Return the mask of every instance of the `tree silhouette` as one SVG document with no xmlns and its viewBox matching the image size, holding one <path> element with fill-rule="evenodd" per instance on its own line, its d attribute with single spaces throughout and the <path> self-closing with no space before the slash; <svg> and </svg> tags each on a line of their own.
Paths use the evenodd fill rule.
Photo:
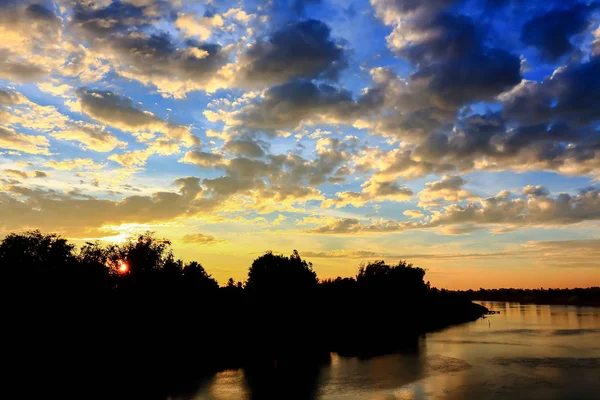
<svg viewBox="0 0 600 400">
<path fill-rule="evenodd" d="M 254 397 L 270 391 L 263 383 L 271 379 L 282 379 L 282 391 L 294 381 L 284 377 L 318 376 L 318 364 L 329 360 L 330 352 L 363 356 L 388 352 L 415 342 L 422 332 L 477 318 L 487 310 L 470 302 L 466 296 L 432 288 L 423 280 L 426 271 L 404 261 L 392 266 L 378 260 L 361 266 L 355 278 L 340 278 L 319 281 L 311 263 L 303 260 L 296 249 L 288 256 L 267 252 L 252 261 L 245 284 L 229 279 L 222 288 L 198 261 L 184 262 L 174 257 L 169 240 L 158 238 L 151 232 L 142 233 L 119 245 L 88 241 L 79 249 L 58 235 L 31 231 L 6 236 L 0 244 L 0 266 L 3 294 L 8 296 L 5 320 L 9 328 L 2 354 L 11 369 L 27 380 L 21 383 L 28 388 L 33 379 L 44 395 L 53 394 L 69 397 L 80 397 L 82 392 L 100 398 L 165 398 L 194 389 L 198 373 L 206 374 L 228 368 L 244 367 Z M 106 379 L 105 365 L 125 372 Z M 311 384 L 307 393 L 317 387 Z M 298 390 L 298 397 L 307 397 Z"/>
<path fill-rule="evenodd" d="M 287 296 L 305 292 L 309 292 L 315 289 L 318 283 L 317 274 L 313 271 L 312 264 L 302 260 L 297 250 L 294 250 L 291 256 L 287 257 L 282 255 L 277 255 L 270 251 L 254 260 L 249 270 L 246 285 L 247 289 L 256 293 L 276 293 Z"/>
</svg>

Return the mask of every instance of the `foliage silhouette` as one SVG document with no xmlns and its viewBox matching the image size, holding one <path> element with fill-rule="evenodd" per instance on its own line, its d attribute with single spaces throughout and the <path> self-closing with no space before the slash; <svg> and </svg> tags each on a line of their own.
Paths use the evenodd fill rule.
<svg viewBox="0 0 600 400">
<path fill-rule="evenodd" d="M 308 376 L 311 383 L 304 394 L 297 392 L 300 398 L 311 397 L 318 378 L 318 365 L 329 361 L 331 351 L 345 355 L 368 356 L 416 345 L 419 335 L 445 326 L 478 318 L 488 310 L 470 302 L 465 296 L 431 288 L 423 280 L 425 271 L 403 261 L 393 266 L 379 260 L 360 267 L 356 278 L 337 278 L 319 282 L 311 263 L 303 260 L 296 249 L 289 257 L 268 252 L 253 261 L 244 284 L 231 279 L 222 288 L 198 262 L 185 262 L 174 258 L 169 240 L 157 238 L 150 232 L 143 233 L 122 244 L 87 243 L 79 249 L 57 235 L 33 232 L 10 234 L 0 243 L 0 266 L 3 294 L 6 298 L 8 335 L 3 341 L 4 362 L 13 374 L 7 381 L 27 389 L 27 397 L 58 395 L 64 398 L 164 398 L 193 392 L 203 376 L 228 368 L 244 368 L 255 398 L 262 397 L 273 386 L 266 382 L 275 377 Z"/>
</svg>

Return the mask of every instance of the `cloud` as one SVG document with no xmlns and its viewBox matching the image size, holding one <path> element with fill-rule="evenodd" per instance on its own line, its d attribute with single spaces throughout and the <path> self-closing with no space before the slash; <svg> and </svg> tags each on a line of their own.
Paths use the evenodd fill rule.
<svg viewBox="0 0 600 400">
<path fill-rule="evenodd" d="M 225 121 L 231 124 L 237 124 L 246 129 L 276 129 L 293 128 L 306 119 L 311 119 L 316 121 L 331 118 L 337 120 L 344 111 L 352 111 L 354 104 L 351 93 L 327 84 L 318 84 L 308 81 L 296 81 L 268 88 L 260 100 L 249 105 L 229 116 L 232 121 Z"/>
<path fill-rule="evenodd" d="M 537 227 L 552 227 L 570 225 L 588 221 L 595 221 L 600 220 L 600 190 L 593 188 L 584 189 L 575 195 L 561 193 L 554 197 L 544 195 L 545 191 L 538 188 L 534 190 L 538 195 L 530 195 L 532 191 L 530 187 L 526 187 L 524 193 L 528 195 L 527 199 L 519 198 L 511 199 L 505 196 L 484 198 L 477 202 L 469 202 L 464 206 L 453 204 L 444 207 L 443 211 L 435 213 L 430 219 L 411 222 L 407 222 L 387 220 L 379 220 L 366 223 L 356 218 L 324 219 L 320 225 L 307 231 L 314 233 L 343 234 L 399 232 L 417 229 L 441 229 L 441 233 L 454 235 L 459 234 L 466 234 L 476 230 L 500 228 L 519 229 Z"/>
<path fill-rule="evenodd" d="M 359 207 L 371 202 L 391 201 L 400 202 L 410 200 L 414 194 L 412 190 L 406 187 L 401 187 L 395 182 L 380 182 L 371 180 L 366 182 L 362 185 L 363 190 L 360 192 L 353 192 L 349 191 L 336 193 L 337 198 L 324 201 L 321 207 L 329 207 L 333 206 L 339 208 L 351 205 L 355 207 Z"/>
<path fill-rule="evenodd" d="M 139 150 L 131 151 L 119 154 L 111 154 L 108 159 L 115 162 L 125 167 L 132 168 L 144 166 L 147 160 L 154 152 L 151 148 L 147 148 L 143 150 Z"/>
<path fill-rule="evenodd" d="M 149 196 L 129 196 L 117 201 L 96 198 L 91 196 L 82 196 L 78 193 L 65 194 L 55 190 L 29 189 L 13 184 L 0 193 L 0 231 L 6 232 L 30 229 L 39 229 L 77 238 L 110 236 L 116 233 L 109 227 L 125 224 L 143 224 L 170 221 L 183 216 L 188 218 L 201 213 L 209 213 L 218 204 L 209 199 L 194 199 L 181 193 L 158 191 Z"/>
<path fill-rule="evenodd" d="M 467 260 L 490 259 L 532 259 L 538 266 L 565 268 L 597 268 L 597 260 L 600 255 L 600 239 L 580 239 L 574 240 L 532 241 L 524 243 L 517 247 L 499 251 L 474 253 L 468 252 L 446 253 L 428 253 L 416 254 L 410 253 L 400 254 L 384 252 L 342 250 L 320 251 L 304 251 L 300 254 L 306 258 L 333 258 L 356 259 L 367 259 L 371 260 L 378 259 L 403 259 L 412 260 L 416 259 L 433 260 Z M 577 257 L 572 256 L 577 253 Z"/>
<path fill-rule="evenodd" d="M 594 38 L 595 38 L 592 44 L 592 55 L 595 56 L 600 56 L 600 26 L 598 26 L 598 27 L 593 33 Z"/>
<path fill-rule="evenodd" d="M 249 139 L 233 139 L 228 141 L 223 145 L 223 149 L 231 153 L 238 155 L 246 156 L 255 158 L 259 158 L 265 155 L 265 152 L 261 146 L 261 144 L 264 146 L 264 142 L 260 144 L 253 140 Z"/>
<path fill-rule="evenodd" d="M 186 244 L 212 245 L 219 243 L 224 242 L 224 240 L 215 238 L 214 236 L 207 235 L 200 233 L 196 233 L 194 234 L 190 234 L 184 235 L 181 239 L 182 242 Z"/>
<path fill-rule="evenodd" d="M 220 88 L 227 87 L 232 77 L 231 67 L 226 66 L 231 47 L 224 48 L 217 44 L 203 43 L 188 41 L 182 47 L 178 46 L 168 34 L 164 33 L 148 35 L 140 32 L 133 32 L 124 34 L 117 34 L 95 40 L 92 48 L 95 54 L 110 61 L 114 69 L 121 75 L 126 78 L 138 81 L 147 86 L 154 86 L 165 95 L 183 99 L 189 91 L 202 90 L 212 92 Z"/>
<path fill-rule="evenodd" d="M 154 12 L 158 9 L 151 9 L 150 5 L 155 6 L 154 2 L 138 2 L 141 4 L 136 4 L 132 1 L 114 2 L 111 1 L 102 3 L 86 2 L 77 2 L 73 8 L 73 15 L 71 21 L 71 25 L 92 37 L 101 36 L 107 36 L 111 34 L 126 32 L 134 28 L 142 28 L 160 20 L 159 16 Z"/>
<path fill-rule="evenodd" d="M 176 27 L 184 31 L 187 36 L 197 37 L 202 41 L 207 40 L 211 35 L 213 30 L 224 26 L 223 18 L 218 14 L 212 16 L 202 17 L 197 17 L 192 14 L 179 14 L 175 23 Z"/>
<path fill-rule="evenodd" d="M 33 178 L 45 178 L 49 176 L 48 174 L 42 171 L 36 170 L 31 173 L 24 171 L 13 169 L 5 169 L 4 168 L 3 173 L 8 176 L 12 176 L 16 178 L 24 179 Z"/>
<path fill-rule="evenodd" d="M 600 118 L 600 111 L 594 106 L 600 99 L 600 81 L 596 78 L 600 70 L 600 56 L 594 56 L 587 61 L 580 63 L 574 62 L 558 69 L 549 77 L 540 82 L 534 81 L 525 81 L 501 97 L 503 105 L 503 111 L 508 117 L 515 118 L 532 123 L 548 122 L 555 120 L 560 120 L 575 126 L 585 125 Z"/>
<path fill-rule="evenodd" d="M 179 160 L 179 162 L 198 165 L 198 166 L 206 168 L 219 167 L 224 165 L 224 159 L 223 155 L 216 153 L 211 153 L 194 150 L 186 152 L 183 158 Z"/>
<path fill-rule="evenodd" d="M 33 173 L 35 178 L 45 178 L 50 176 L 49 174 L 43 171 L 35 170 Z"/>
<path fill-rule="evenodd" d="M 82 144 L 83 149 L 87 150 L 87 149 L 99 152 L 109 152 L 118 147 L 121 148 L 126 147 L 126 143 L 119 140 L 112 134 L 106 131 L 101 127 L 90 124 L 73 124 L 65 129 L 52 133 L 51 136 L 57 139 L 71 141 L 76 141 Z"/>
<path fill-rule="evenodd" d="M 19 133 L 12 129 L 0 126 L 0 148 L 18 151 L 31 154 L 35 154 L 50 155 L 49 148 L 49 142 L 46 137 L 39 135 L 28 135 Z"/>
<path fill-rule="evenodd" d="M 403 213 L 403 215 L 407 216 L 412 219 L 416 219 L 421 218 L 425 215 L 424 214 L 422 211 L 418 210 L 405 210 Z"/>
<path fill-rule="evenodd" d="M 44 5 L 36 2 L 26 0 L 21 2 L 3 1 L 0 5 L 0 35 L 2 39 L 0 46 L 0 79 L 14 80 L 20 82 L 34 81 L 44 77 L 61 64 L 63 58 L 60 46 L 62 27 L 62 20 L 51 10 Z"/>
<path fill-rule="evenodd" d="M 73 107 L 80 110 L 98 121 L 122 130 L 132 132 L 158 132 L 171 139 L 179 141 L 188 147 L 200 145 L 201 141 L 196 136 L 191 133 L 189 128 L 184 126 L 174 124 L 164 121 L 153 114 L 149 112 L 141 110 L 134 106 L 132 99 L 120 95 L 110 91 L 81 88 L 76 90 L 78 101 Z"/>
<path fill-rule="evenodd" d="M 465 103 L 476 101 L 488 100 L 519 83 L 520 79 L 520 61 L 518 57 L 501 49 L 486 46 L 485 37 L 470 17 L 448 13 L 445 9 L 452 1 L 438 1 L 417 3 L 413 1 L 402 1 L 374 0 L 373 4 L 377 14 L 386 24 L 394 27 L 393 32 L 387 37 L 388 46 L 416 67 L 416 71 L 411 74 L 408 84 L 424 85 L 427 95 L 431 97 L 437 108 L 456 110 Z"/>
<path fill-rule="evenodd" d="M 292 23 L 275 31 L 265 40 L 260 39 L 253 43 L 244 54 L 240 57 L 238 70 L 236 74 L 236 83 L 242 86 L 252 87 L 285 83 L 293 79 L 306 79 L 317 78 L 336 79 L 341 69 L 346 67 L 347 62 L 343 49 L 330 38 L 330 28 L 323 22 L 309 19 L 304 21 Z"/>
<path fill-rule="evenodd" d="M 9 169 L 4 169 L 3 172 L 6 175 L 15 177 L 17 178 L 26 179 L 30 176 L 27 173 L 19 170 Z"/>
<path fill-rule="evenodd" d="M 537 196 L 544 197 L 549 196 L 550 192 L 544 187 L 539 185 L 536 186 L 532 185 L 528 185 L 523 188 L 522 193 L 524 195 L 530 197 L 539 197 Z"/>
<path fill-rule="evenodd" d="M 45 163 L 44 166 L 57 170 L 61 170 L 63 171 L 67 170 L 82 169 L 92 169 L 96 170 L 104 167 L 104 165 L 95 163 L 92 159 L 88 158 L 76 158 L 78 159 L 65 160 L 61 161 L 51 160 Z"/>
<path fill-rule="evenodd" d="M 380 252 L 364 251 L 342 250 L 333 250 L 329 251 L 321 251 L 317 252 L 311 251 L 304 251 L 300 253 L 303 258 L 333 258 L 356 259 L 380 259 L 384 257 L 384 253 Z"/>
<path fill-rule="evenodd" d="M 526 44 L 534 47 L 538 49 L 543 57 L 552 61 L 559 59 L 560 57 L 573 51 L 574 47 L 570 40 L 575 35 L 584 31 L 590 24 L 589 18 L 594 7 L 578 3 L 580 4 L 572 4 L 570 8 L 556 9 L 550 11 L 542 15 L 536 16 L 523 25 L 521 36 L 521 40 Z"/>
<path fill-rule="evenodd" d="M 430 182 L 425 184 L 425 188 L 418 194 L 420 200 L 419 205 L 420 207 L 427 208 L 439 206 L 439 201 L 452 202 L 459 202 L 465 200 L 472 200 L 478 198 L 471 191 L 463 189 L 463 186 L 467 183 L 462 177 L 455 175 L 444 175 L 440 181 Z"/>
</svg>

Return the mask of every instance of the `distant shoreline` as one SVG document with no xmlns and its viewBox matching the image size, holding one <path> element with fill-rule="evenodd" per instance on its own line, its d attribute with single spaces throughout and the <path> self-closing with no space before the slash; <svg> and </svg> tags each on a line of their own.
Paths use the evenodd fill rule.
<svg viewBox="0 0 600 400">
<path fill-rule="evenodd" d="M 555 305 L 590 306 L 600 307 L 600 287 L 590 287 L 586 288 L 562 289 L 516 289 L 510 288 L 469 290 L 455 292 L 473 301 L 487 301 L 516 302 L 524 304 Z"/>
<path fill-rule="evenodd" d="M 551 300 L 540 300 L 520 298 L 504 299 L 486 299 L 476 298 L 471 301 L 484 302 L 504 302 L 525 304 L 546 305 L 568 305 L 572 306 L 593 307 L 600 307 L 600 301 L 596 300 L 588 301 L 574 300 L 572 301 L 563 299 Z"/>
</svg>

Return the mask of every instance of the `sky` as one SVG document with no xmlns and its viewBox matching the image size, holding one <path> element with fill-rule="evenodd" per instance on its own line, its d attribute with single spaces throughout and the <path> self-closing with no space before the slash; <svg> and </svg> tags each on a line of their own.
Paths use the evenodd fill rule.
<svg viewBox="0 0 600 400">
<path fill-rule="evenodd" d="M 118 242 L 147 229 L 172 240 L 175 256 L 200 262 L 222 284 L 230 277 L 243 281 L 253 259 L 268 250 L 289 254 L 296 248 L 322 278 L 355 275 L 360 263 L 381 259 L 391 263 L 404 259 L 426 269 L 431 285 L 453 289 L 508 287 L 576 287 L 600 285 L 600 2 L 549 0 L 249 0 L 245 1 L 139 0 L 0 0 L 0 236 L 32 229 L 58 233 L 78 244 L 95 240 Z"/>
</svg>

